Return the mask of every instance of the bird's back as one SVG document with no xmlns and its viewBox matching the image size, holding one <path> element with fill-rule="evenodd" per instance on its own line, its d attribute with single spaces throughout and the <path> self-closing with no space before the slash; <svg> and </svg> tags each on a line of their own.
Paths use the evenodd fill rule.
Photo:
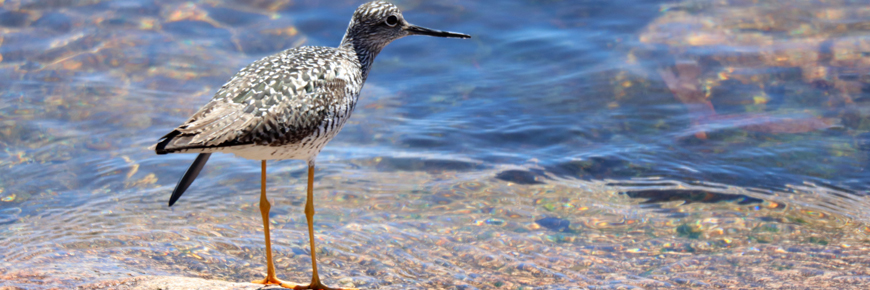
<svg viewBox="0 0 870 290">
<path fill-rule="evenodd" d="M 311 159 L 338 132 L 351 114 L 364 81 L 355 52 L 337 48 L 309 46 L 289 49 L 256 61 L 241 70 L 215 94 L 214 98 L 180 126 L 162 138 L 155 147 L 158 154 L 182 152 L 227 152 L 251 159 Z"/>
</svg>

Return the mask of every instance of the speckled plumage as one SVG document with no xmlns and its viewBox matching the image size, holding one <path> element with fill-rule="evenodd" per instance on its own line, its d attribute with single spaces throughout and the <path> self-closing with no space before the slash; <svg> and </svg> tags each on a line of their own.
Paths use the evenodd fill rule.
<svg viewBox="0 0 870 290">
<path fill-rule="evenodd" d="M 307 46 L 289 49 L 261 59 L 245 67 L 218 90 L 213 99 L 180 126 L 162 138 L 155 147 L 157 154 L 176 153 L 201 153 L 228 152 L 244 158 L 264 160 L 279 159 L 299 159 L 311 162 L 325 145 L 339 132 L 346 121 L 350 117 L 374 59 L 384 46 L 393 40 L 412 34 L 404 29 L 395 29 L 383 23 L 383 18 L 393 15 L 406 24 L 398 7 L 386 2 L 376 1 L 361 5 L 355 12 L 340 46 L 336 48 Z"/>
<path fill-rule="evenodd" d="M 341 129 L 353 111 L 374 59 L 385 46 L 394 40 L 414 34 L 448 37 L 469 38 L 467 35 L 424 28 L 407 23 L 396 6 L 382 1 L 374 1 L 362 5 L 355 11 L 341 44 L 336 48 L 307 46 L 289 49 L 257 60 L 241 70 L 219 89 L 210 101 L 180 126 L 160 139 L 153 147 L 157 154 L 180 153 L 202 153 L 187 172 L 175 192 L 183 192 L 208 159 L 208 154 L 218 152 L 232 153 L 243 158 L 260 160 L 291 159 L 305 160 L 312 166 L 317 154 Z"/>
<path fill-rule="evenodd" d="M 341 128 L 352 112 L 365 80 L 355 53 L 346 49 L 323 47 L 299 47 L 268 56 L 249 65 L 240 71 L 216 93 L 213 99 L 167 137 L 165 149 L 167 153 L 182 152 L 197 152 L 201 153 L 226 152 L 250 159 L 296 159 L 311 160 Z"/>
</svg>

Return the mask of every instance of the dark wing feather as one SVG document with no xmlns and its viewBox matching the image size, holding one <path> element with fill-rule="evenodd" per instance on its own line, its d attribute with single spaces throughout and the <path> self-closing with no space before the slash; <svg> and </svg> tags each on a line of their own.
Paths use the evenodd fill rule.
<svg viewBox="0 0 870 290">
<path fill-rule="evenodd" d="M 168 202 L 168 206 L 173 206 L 174 204 L 192 183 L 196 178 L 204 167 L 209 158 L 212 153 L 200 153 L 183 176 L 179 181 L 174 190 Z"/>
</svg>

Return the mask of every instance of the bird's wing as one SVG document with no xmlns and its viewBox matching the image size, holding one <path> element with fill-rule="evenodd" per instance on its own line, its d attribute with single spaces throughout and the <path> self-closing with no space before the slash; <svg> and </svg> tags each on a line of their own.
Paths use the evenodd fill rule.
<svg viewBox="0 0 870 290">
<path fill-rule="evenodd" d="M 287 56 L 285 52 L 264 58 L 248 66 L 240 71 L 216 93 L 215 97 L 180 126 L 160 140 L 155 148 L 158 154 L 201 149 L 205 151 L 219 147 L 254 144 L 263 145 L 280 145 L 297 141 L 315 131 L 329 115 L 329 108 L 340 102 L 338 98 L 347 83 L 344 79 L 336 77 L 338 71 L 332 68 L 313 65 L 306 63 L 299 63 L 298 59 L 307 59 L 305 53 Z"/>
</svg>

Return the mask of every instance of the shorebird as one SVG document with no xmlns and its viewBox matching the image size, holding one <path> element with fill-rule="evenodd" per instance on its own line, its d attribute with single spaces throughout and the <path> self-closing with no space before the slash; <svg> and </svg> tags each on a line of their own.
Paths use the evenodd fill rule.
<svg viewBox="0 0 870 290">
<path fill-rule="evenodd" d="M 394 40 L 410 35 L 423 35 L 456 38 L 471 38 L 465 34 L 429 29 L 408 23 L 395 5 L 380 0 L 363 4 L 356 9 L 340 45 L 336 48 L 305 46 L 286 50 L 263 58 L 242 69 L 217 91 L 213 99 L 200 109 L 181 125 L 163 137 L 152 147 L 157 154 L 180 153 L 200 153 L 179 181 L 169 200 L 169 206 L 173 205 L 191 184 L 202 169 L 213 152 L 231 153 L 247 159 L 261 160 L 261 186 L 259 207 L 262 217 L 265 236 L 267 271 L 265 279 L 253 282 L 296 289 L 333 289 L 323 285 L 318 275 L 315 253 L 313 218 L 315 213 L 313 201 L 313 185 L 316 157 L 321 150 L 341 129 L 353 111 L 374 59 L 385 46 Z M 302 159 L 308 163 L 307 200 L 304 211 L 307 219 L 313 274 L 309 285 L 300 285 L 279 280 L 276 276 L 271 254 L 269 219 L 270 204 L 266 196 L 266 160 Z"/>
</svg>

